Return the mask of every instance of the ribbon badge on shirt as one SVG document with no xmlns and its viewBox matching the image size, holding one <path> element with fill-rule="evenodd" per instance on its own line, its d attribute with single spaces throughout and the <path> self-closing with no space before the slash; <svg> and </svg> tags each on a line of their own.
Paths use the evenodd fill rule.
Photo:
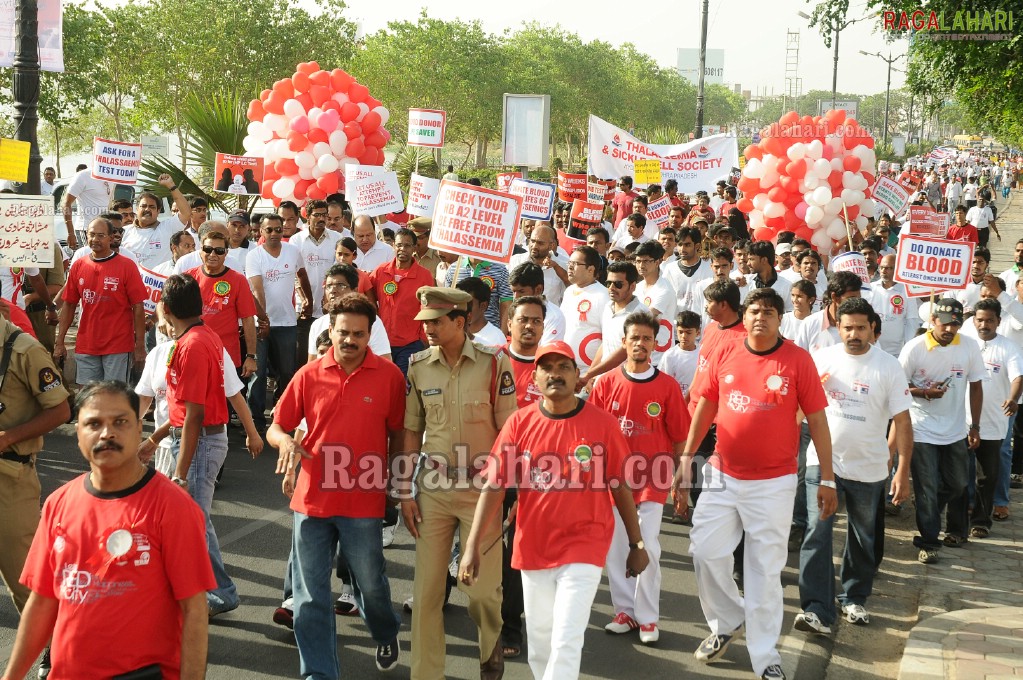
<svg viewBox="0 0 1023 680">
<path fill-rule="evenodd" d="M 490 290 L 494 289 L 496 284 L 495 279 L 491 276 L 483 276 L 479 278 L 487 285 Z"/>
<path fill-rule="evenodd" d="M 230 293 L 231 287 L 230 283 L 226 281 L 220 281 L 215 284 L 213 289 L 215 294 L 219 296 L 224 297 Z"/>
<path fill-rule="evenodd" d="M 788 379 L 779 373 L 770 375 L 765 379 L 765 390 L 767 394 L 767 398 L 774 404 L 781 404 L 785 395 L 787 395 Z"/>
<path fill-rule="evenodd" d="M 590 469 L 591 461 L 593 457 L 593 448 L 583 441 L 574 447 L 572 457 L 580 466 L 583 472 L 588 472 Z"/>
<path fill-rule="evenodd" d="M 662 407 L 657 401 L 652 401 L 647 404 L 645 409 L 648 416 L 652 418 L 656 418 L 660 416 L 662 412 Z"/>
<path fill-rule="evenodd" d="M 592 305 L 590 301 L 585 299 L 580 301 L 577 307 L 577 311 L 580 313 L 579 320 L 583 322 L 587 321 L 587 312 L 591 309 Z"/>
<path fill-rule="evenodd" d="M 900 295 L 895 295 L 891 298 L 892 312 L 895 315 L 901 315 L 904 313 L 905 299 Z"/>
<path fill-rule="evenodd" d="M 116 564 L 123 565 L 140 557 L 140 550 L 149 550 L 148 542 L 143 535 L 138 535 L 139 541 L 130 526 L 123 525 L 110 528 L 102 533 L 98 542 L 98 551 L 89 557 L 84 566 L 85 570 L 95 575 L 99 580 L 103 580 L 110 568 Z M 144 562 L 148 563 L 148 553 Z"/>
<path fill-rule="evenodd" d="M 177 344 L 176 340 L 171 346 L 170 350 L 169 350 L 166 362 L 166 366 L 169 368 L 171 366 L 176 349 Z"/>
<path fill-rule="evenodd" d="M 384 293 L 389 296 L 393 295 L 398 291 L 398 285 L 395 281 L 391 281 L 384 284 L 383 289 Z"/>
</svg>

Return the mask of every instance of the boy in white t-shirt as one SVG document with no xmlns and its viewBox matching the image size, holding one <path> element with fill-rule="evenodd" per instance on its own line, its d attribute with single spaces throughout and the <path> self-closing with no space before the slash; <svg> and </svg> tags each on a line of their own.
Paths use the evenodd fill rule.
<svg viewBox="0 0 1023 680">
<path fill-rule="evenodd" d="M 663 354 L 657 367 L 662 372 L 677 380 L 682 390 L 684 399 L 688 405 L 690 387 L 695 376 L 698 365 L 699 351 L 699 342 L 701 334 L 701 316 L 695 312 L 686 310 L 677 314 L 675 318 L 675 330 L 677 342 Z M 687 499 L 685 508 L 677 500 L 673 498 L 674 510 L 671 523 L 691 526 Z"/>
</svg>

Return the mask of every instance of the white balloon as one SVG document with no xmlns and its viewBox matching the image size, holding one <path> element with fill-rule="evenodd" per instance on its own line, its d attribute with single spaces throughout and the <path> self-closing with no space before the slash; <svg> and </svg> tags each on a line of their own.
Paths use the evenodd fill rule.
<svg viewBox="0 0 1023 680">
<path fill-rule="evenodd" d="M 814 140 L 806 145 L 806 157 L 814 161 L 821 158 L 823 153 L 823 143 L 819 140 Z"/>
<path fill-rule="evenodd" d="M 301 168 L 311 168 L 316 164 L 316 159 L 312 152 L 308 151 L 302 151 L 297 154 L 295 158 L 296 164 Z"/>
<path fill-rule="evenodd" d="M 814 175 L 821 179 L 827 179 L 831 172 L 831 165 L 829 161 L 821 157 L 814 162 Z"/>
<path fill-rule="evenodd" d="M 257 153 L 257 151 L 261 152 L 263 148 L 263 143 L 256 138 L 252 134 L 244 136 L 242 145 L 246 155 L 262 155 L 261 153 Z"/>
<path fill-rule="evenodd" d="M 825 230 L 819 229 L 814 231 L 814 232 L 810 239 L 812 244 L 819 250 L 827 252 L 832 248 L 832 240 L 828 235 Z"/>
<path fill-rule="evenodd" d="M 368 105 L 364 102 L 359 102 L 358 105 L 360 112 L 356 119 L 357 122 L 361 122 L 361 121 L 370 110 Z"/>
<path fill-rule="evenodd" d="M 817 225 L 824 217 L 824 213 L 822 208 L 816 205 L 812 205 L 807 208 L 805 219 L 808 226 Z"/>
<path fill-rule="evenodd" d="M 381 118 L 381 127 L 385 126 L 389 119 L 389 111 L 385 106 L 380 105 L 371 110 L 376 111 Z"/>
<path fill-rule="evenodd" d="M 868 222 L 868 218 L 863 215 L 858 215 L 855 221 L 858 228 L 862 230 L 867 226 Z"/>
<path fill-rule="evenodd" d="M 314 166 L 311 170 L 312 178 L 314 179 L 318 179 L 327 173 L 319 168 L 318 166 Z"/>
<path fill-rule="evenodd" d="M 806 154 L 807 150 L 806 145 L 800 142 L 797 142 L 788 148 L 786 153 L 789 160 L 794 161 L 802 159 Z"/>
<path fill-rule="evenodd" d="M 840 196 L 842 202 L 847 206 L 854 205 L 859 202 L 852 200 L 858 192 L 856 192 L 850 189 L 843 189 Z"/>
<path fill-rule="evenodd" d="M 860 214 L 870 217 L 876 215 L 876 205 L 873 199 L 868 198 L 859 204 L 860 210 Z"/>
<path fill-rule="evenodd" d="M 293 195 L 295 187 L 295 182 L 291 178 L 285 177 L 281 177 L 274 182 L 271 188 L 273 195 L 284 200 Z"/>
<path fill-rule="evenodd" d="M 306 112 L 301 103 L 296 99 L 289 99 L 284 104 L 283 108 L 285 116 L 290 120 L 305 114 Z"/>
<path fill-rule="evenodd" d="M 750 229 L 756 229 L 765 226 L 764 215 L 760 210 L 754 210 L 749 213 L 750 225 Z"/>
<path fill-rule="evenodd" d="M 327 153 L 320 156 L 317 161 L 316 167 L 324 173 L 334 172 L 339 168 L 337 158 L 330 153 Z"/>
<path fill-rule="evenodd" d="M 777 168 L 779 163 L 779 158 L 771 154 L 765 154 L 762 159 L 762 163 L 765 169 L 765 173 L 769 171 Z"/>
<path fill-rule="evenodd" d="M 815 175 L 811 174 L 807 174 L 802 181 L 803 185 L 805 185 L 807 191 L 811 191 L 817 188 L 820 184 L 821 180 Z"/>
<path fill-rule="evenodd" d="M 298 175 L 301 179 L 308 180 L 314 179 L 314 167 L 299 167 Z"/>
<path fill-rule="evenodd" d="M 262 122 L 258 121 L 250 121 L 247 126 L 247 131 L 249 135 L 255 135 L 257 130 L 259 130 L 262 126 Z"/>
<path fill-rule="evenodd" d="M 280 137 L 286 136 L 288 128 L 288 120 L 284 115 L 271 114 L 267 114 L 263 122 L 265 126 Z"/>
<path fill-rule="evenodd" d="M 338 129 L 331 133 L 329 137 L 329 144 L 332 154 L 339 158 L 343 157 L 348 141 L 347 137 L 342 130 Z"/>
<path fill-rule="evenodd" d="M 322 113 L 322 110 L 319 108 L 314 106 L 314 107 L 310 109 L 307 115 L 310 125 L 311 129 L 318 127 L 318 121 L 319 117 Z"/>
<path fill-rule="evenodd" d="M 752 201 L 755 209 L 758 210 L 763 211 L 766 205 L 770 201 L 765 193 L 760 193 L 753 196 Z"/>
<path fill-rule="evenodd" d="M 833 198 L 823 206 L 824 210 L 826 216 L 836 216 L 841 212 L 842 202 L 840 198 Z"/>
<path fill-rule="evenodd" d="M 774 218 L 783 217 L 786 211 L 786 206 L 782 203 L 775 203 L 769 201 L 763 212 L 767 219 Z"/>
<path fill-rule="evenodd" d="M 340 104 L 348 103 L 349 99 L 347 94 L 342 92 L 338 92 L 331 96 L 332 99 Z"/>
<path fill-rule="evenodd" d="M 328 142 L 318 142 L 313 145 L 311 150 L 314 157 L 318 159 L 325 155 L 332 155 L 332 151 Z"/>
<path fill-rule="evenodd" d="M 743 175 L 752 179 L 759 179 L 763 177 L 764 173 L 764 166 L 760 159 L 752 158 L 747 162 L 743 171 Z"/>
<path fill-rule="evenodd" d="M 764 175 L 760 180 L 760 185 L 762 189 L 768 189 L 776 185 L 780 179 L 780 175 L 777 170 L 772 168 L 773 169 L 766 170 Z"/>
<path fill-rule="evenodd" d="M 862 191 L 856 190 L 851 190 L 851 200 L 846 204 L 849 206 L 858 205 L 865 199 L 865 195 Z"/>
<path fill-rule="evenodd" d="M 831 198 L 831 191 L 829 186 L 818 186 L 812 193 L 808 200 L 805 196 L 804 199 L 808 204 L 823 207 Z"/>
<path fill-rule="evenodd" d="M 833 157 L 830 162 L 832 171 L 843 172 L 843 163 L 841 157 Z"/>
<path fill-rule="evenodd" d="M 831 239 L 838 240 L 848 237 L 847 236 L 846 228 L 844 222 L 840 219 L 835 219 L 829 223 L 826 229 L 826 233 Z"/>
</svg>

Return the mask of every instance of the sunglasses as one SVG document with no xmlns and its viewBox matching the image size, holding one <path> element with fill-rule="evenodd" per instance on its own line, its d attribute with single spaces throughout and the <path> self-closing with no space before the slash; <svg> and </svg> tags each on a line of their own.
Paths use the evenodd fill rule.
<svg viewBox="0 0 1023 680">
<path fill-rule="evenodd" d="M 219 247 L 203 246 L 202 251 L 207 254 L 211 254 L 215 253 L 217 255 L 222 256 L 227 253 L 227 248 L 223 247 Z"/>
<path fill-rule="evenodd" d="M 604 284 L 609 288 L 613 288 L 617 290 L 620 290 L 624 288 L 627 282 L 621 281 L 608 281 Z"/>
<path fill-rule="evenodd" d="M 265 227 L 264 230 L 267 233 L 283 233 L 283 227 Z"/>
</svg>

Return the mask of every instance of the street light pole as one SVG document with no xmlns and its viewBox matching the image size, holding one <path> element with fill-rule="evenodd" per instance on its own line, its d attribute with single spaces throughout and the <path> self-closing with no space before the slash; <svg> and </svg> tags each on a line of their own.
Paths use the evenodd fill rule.
<svg viewBox="0 0 1023 680">
<path fill-rule="evenodd" d="M 839 26 L 837 23 L 834 32 L 834 53 L 833 60 L 834 64 L 833 69 L 832 97 L 831 108 L 835 110 L 837 103 L 837 80 L 839 56 L 839 43 L 840 31 L 845 26 Z"/>
<path fill-rule="evenodd" d="M 703 134 L 704 110 L 705 78 L 708 24 L 709 0 L 703 0 L 702 5 L 701 34 L 700 50 L 696 115 L 696 125 L 694 133 L 696 139 L 702 138 Z"/>
<path fill-rule="evenodd" d="M 21 184 L 20 193 L 28 195 L 37 195 L 41 192 L 40 175 L 40 167 L 42 160 L 38 147 L 37 134 L 38 117 L 37 113 L 40 85 L 40 71 L 38 33 L 38 0 L 16 0 L 16 51 L 13 66 L 13 91 L 15 102 L 15 139 L 31 143 L 27 181 Z"/>
<path fill-rule="evenodd" d="M 889 114 L 890 98 L 891 74 L 894 62 L 906 55 L 900 55 L 892 57 L 890 51 L 887 57 L 879 53 L 869 53 L 860 49 L 860 54 L 867 56 L 875 56 L 888 64 L 885 103 L 884 125 L 883 134 L 883 142 L 887 145 L 888 139 Z M 910 110 L 912 112 L 912 104 Z"/>
</svg>

